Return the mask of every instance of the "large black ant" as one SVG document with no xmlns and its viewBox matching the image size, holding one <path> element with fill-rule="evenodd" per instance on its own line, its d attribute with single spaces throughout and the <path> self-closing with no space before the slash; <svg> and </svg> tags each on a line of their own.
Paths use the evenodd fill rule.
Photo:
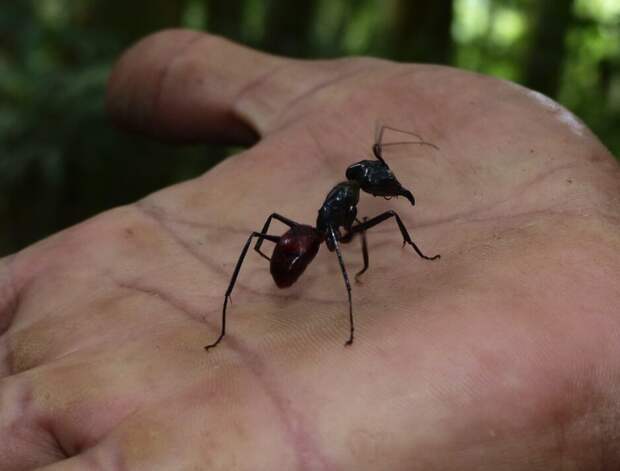
<svg viewBox="0 0 620 471">
<path fill-rule="evenodd" d="M 363 268 L 356 275 L 356 279 L 368 269 L 368 253 L 365 235 L 365 231 L 393 217 L 396 221 L 403 237 L 403 247 L 408 243 L 422 259 L 429 260 L 439 259 L 440 255 L 429 257 L 423 254 L 411 238 L 403 222 L 395 211 L 389 210 L 371 219 L 358 220 L 356 216 L 360 189 L 374 196 L 381 196 L 387 199 L 397 196 L 403 196 L 415 206 L 415 200 L 411 192 L 402 187 L 381 155 L 384 146 L 399 144 L 417 144 L 430 146 L 437 149 L 435 145 L 424 141 L 419 135 L 387 126 L 381 126 L 378 131 L 372 150 L 376 160 L 363 160 L 349 166 L 346 171 L 347 180 L 336 185 L 328 194 L 318 213 L 316 227 L 300 224 L 276 213 L 269 216 L 260 232 L 251 232 L 241 252 L 225 295 L 222 313 L 222 322 L 220 335 L 214 343 L 205 346 L 206 351 L 214 347 L 225 337 L 226 323 L 226 309 L 242 264 L 254 237 L 258 239 L 253 249 L 270 262 L 270 272 L 278 288 L 285 288 L 294 284 L 317 254 L 321 243 L 325 242 L 329 251 L 336 252 L 348 294 L 350 330 L 350 336 L 345 345 L 352 345 L 354 337 L 354 325 L 350 282 L 343 260 L 339 243 L 348 243 L 354 235 L 360 233 L 362 240 Z M 414 136 L 419 140 L 382 144 L 382 138 L 386 129 Z M 281 236 L 266 234 L 273 218 L 287 225 L 290 229 Z M 265 239 L 276 244 L 271 259 L 259 249 Z M 346 232 L 341 233 L 340 227 Z"/>
</svg>

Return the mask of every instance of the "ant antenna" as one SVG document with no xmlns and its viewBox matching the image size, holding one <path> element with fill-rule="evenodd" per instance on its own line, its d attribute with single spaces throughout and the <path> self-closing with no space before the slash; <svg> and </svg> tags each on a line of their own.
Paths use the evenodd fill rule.
<svg viewBox="0 0 620 471">
<path fill-rule="evenodd" d="M 375 143 L 373 146 L 373 153 L 378 160 L 387 165 L 382 156 L 382 148 L 386 146 L 407 144 L 422 145 L 428 146 L 433 148 L 439 150 L 438 146 L 424 140 L 419 134 L 385 125 L 380 125 L 377 121 L 375 132 Z M 385 129 L 409 135 L 417 138 L 417 141 L 402 141 L 386 143 L 382 142 Z"/>
<path fill-rule="evenodd" d="M 413 132 L 400 129 L 385 125 L 379 126 L 377 123 L 377 128 L 375 134 L 375 143 L 382 147 L 385 146 L 397 144 L 404 144 L 408 143 L 415 144 L 427 145 L 432 147 L 436 149 L 440 149 L 437 146 L 431 143 L 424 140 L 422 136 L 418 134 Z M 414 137 L 418 139 L 417 141 L 403 141 L 387 143 L 382 143 L 384 133 L 386 129 L 396 132 L 409 135 Z"/>
<path fill-rule="evenodd" d="M 377 122 L 375 129 L 375 142 L 372 148 L 372 152 L 377 159 L 387 167 L 389 167 L 387 163 L 383 160 L 382 151 L 385 146 L 389 146 L 405 144 L 415 144 L 432 147 L 434 149 L 439 150 L 439 147 L 432 143 L 424 140 L 420 135 L 410 131 L 406 131 L 402 129 L 394 128 L 391 126 L 381 125 Z M 388 142 L 387 144 L 383 144 L 383 134 L 387 128 L 392 131 L 410 135 L 419 139 L 416 141 L 408 141 Z"/>
<path fill-rule="evenodd" d="M 415 144 L 428 146 L 433 148 L 439 151 L 439 147 L 432 143 L 425 141 L 400 141 L 398 142 L 393 142 L 382 144 L 381 145 L 382 148 L 388 146 L 394 145 L 409 144 Z"/>
<path fill-rule="evenodd" d="M 386 129 L 392 131 L 410 135 L 415 137 L 422 141 L 424 140 L 420 135 L 410 131 L 400 129 L 385 125 L 382 125 L 377 121 L 375 132 L 375 142 L 381 144 L 383 135 Z"/>
</svg>

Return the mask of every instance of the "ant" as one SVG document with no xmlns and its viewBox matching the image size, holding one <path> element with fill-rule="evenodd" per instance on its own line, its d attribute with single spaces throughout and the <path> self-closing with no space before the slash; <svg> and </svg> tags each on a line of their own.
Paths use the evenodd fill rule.
<svg viewBox="0 0 620 471">
<path fill-rule="evenodd" d="M 382 156 L 382 147 L 398 144 L 415 144 L 426 145 L 438 149 L 435 145 L 426 142 L 417 134 L 382 125 L 378 130 L 372 150 L 376 160 L 363 160 L 349 166 L 346 171 L 347 181 L 339 183 L 331 189 L 318 213 L 316 227 L 297 223 L 277 213 L 270 214 L 261 231 L 251 233 L 242 250 L 225 294 L 220 335 L 213 343 L 203 347 L 207 350 L 216 346 L 225 337 L 226 325 L 226 308 L 242 265 L 254 237 L 258 239 L 253 249 L 270 262 L 270 272 L 278 288 L 285 288 L 294 284 L 317 254 L 320 246 L 324 241 L 330 252 L 336 252 L 348 294 L 350 335 L 344 346 L 352 345 L 354 338 L 354 324 L 350 281 L 341 255 L 340 243 L 349 243 L 355 234 L 360 234 L 362 239 L 363 268 L 355 275 L 356 279 L 368 269 L 368 254 L 365 231 L 393 217 L 396 221 L 403 238 L 403 247 L 408 243 L 422 259 L 435 261 L 440 255 L 429 257 L 424 254 L 413 241 L 399 215 L 394 210 L 388 210 L 370 219 L 366 218 L 362 221 L 357 220 L 357 207 L 360 189 L 370 194 L 390 199 L 395 196 L 403 196 L 414 206 L 415 200 L 411 192 L 404 188 L 396 178 Z M 382 144 L 385 129 L 413 136 L 420 140 Z M 288 226 L 289 230 L 281 236 L 269 235 L 267 231 L 273 218 Z M 264 254 L 260 249 L 265 240 L 276 243 L 271 258 Z M 344 228 L 344 235 L 340 229 Z"/>
</svg>

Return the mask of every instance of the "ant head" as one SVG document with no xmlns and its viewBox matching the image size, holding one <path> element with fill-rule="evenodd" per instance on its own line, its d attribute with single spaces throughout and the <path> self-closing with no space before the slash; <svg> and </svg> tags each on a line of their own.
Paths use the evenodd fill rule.
<svg viewBox="0 0 620 471">
<path fill-rule="evenodd" d="M 290 286 L 295 283 L 316 255 L 323 240 L 323 238 L 315 228 L 305 225 L 296 225 L 284 234 L 276 245 L 271 258 L 270 270 L 273 278 L 277 286 L 281 288 L 285 288 Z"/>
<path fill-rule="evenodd" d="M 415 200 L 411 192 L 403 187 L 390 169 L 383 161 L 375 160 L 364 160 L 351 165 L 347 168 L 346 175 L 347 179 L 358 183 L 361 189 L 367 193 L 377 196 L 389 197 L 402 196 L 409 200 L 415 206 Z"/>
<path fill-rule="evenodd" d="M 391 169 L 387 165 L 384 161 L 374 160 L 364 160 L 353 164 L 348 167 L 345 174 L 348 181 L 357 182 L 364 190 L 364 185 L 370 181 L 376 178 L 376 176 L 380 174 L 386 176 L 393 176 Z"/>
</svg>

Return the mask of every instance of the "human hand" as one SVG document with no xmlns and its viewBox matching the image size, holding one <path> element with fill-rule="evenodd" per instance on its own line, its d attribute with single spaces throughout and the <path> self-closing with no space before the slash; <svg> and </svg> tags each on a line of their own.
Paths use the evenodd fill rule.
<svg viewBox="0 0 620 471">
<path fill-rule="evenodd" d="M 168 140 L 224 140 L 248 144 L 257 133 L 259 142 L 196 179 L 160 191 L 131 206 L 111 210 L 0 261 L 0 467 L 4 470 L 260 470 L 610 470 L 620 466 L 620 425 L 617 378 L 620 373 L 620 226 L 618 165 L 595 137 L 569 113 L 540 95 L 506 82 L 445 67 L 400 64 L 364 58 L 329 61 L 300 61 L 271 57 L 198 32 L 171 31 L 152 35 L 124 54 L 110 81 L 109 106 L 114 119 L 126 126 Z M 427 262 L 405 247 L 395 223 L 387 222 L 369 231 L 370 268 L 353 290 L 357 340 L 348 348 L 347 296 L 335 255 L 323 249 L 297 284 L 283 292 L 273 285 L 266 262 L 252 251 L 247 256 L 229 306 L 228 334 L 215 350 L 202 349 L 218 336 L 223 296 L 244 241 L 273 211 L 311 225 L 328 190 L 343 178 L 348 164 L 370 157 L 376 121 L 418 133 L 439 147 L 391 146 L 383 154 L 400 181 L 416 196 L 417 205 L 361 195 L 359 217 L 396 209 L 420 247 L 429 254 L 441 253 L 441 261 Z M 343 246 L 349 274 L 361 269 L 361 255 L 357 242 Z M 278 235 L 286 229 L 275 221 L 270 231 Z"/>
</svg>

